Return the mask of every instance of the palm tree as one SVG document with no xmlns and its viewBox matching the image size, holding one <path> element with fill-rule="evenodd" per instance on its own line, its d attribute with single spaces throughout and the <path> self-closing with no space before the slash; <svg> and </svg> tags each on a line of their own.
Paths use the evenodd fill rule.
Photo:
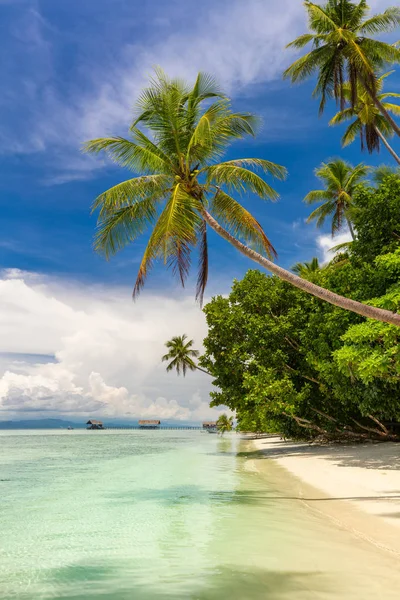
<svg viewBox="0 0 400 600">
<path fill-rule="evenodd" d="M 323 204 L 313 211 L 308 218 L 308 222 L 315 220 L 317 227 L 322 227 L 325 221 L 328 217 L 332 217 L 332 236 L 340 230 L 345 220 L 347 222 L 353 241 L 355 237 L 349 213 L 353 203 L 353 197 L 356 187 L 362 183 L 365 179 L 369 170 L 367 166 L 360 164 L 355 167 L 340 159 L 334 159 L 327 163 L 323 163 L 315 172 L 316 176 L 324 183 L 324 189 L 310 191 L 304 199 L 306 203 L 311 204 L 317 202 L 323 202 Z"/>
<path fill-rule="evenodd" d="M 354 119 L 352 123 L 347 128 L 342 138 L 342 145 L 347 146 L 355 140 L 358 134 L 361 140 L 361 150 L 364 150 L 364 141 L 370 154 L 375 151 L 380 152 L 380 143 L 382 142 L 397 162 L 400 164 L 400 158 L 388 142 L 385 136 L 389 137 L 394 134 L 392 128 L 383 115 L 381 115 L 371 98 L 361 84 L 358 84 L 357 100 L 354 106 L 350 106 L 338 112 L 330 121 L 330 125 L 337 125 L 349 120 Z M 387 111 L 400 116 L 400 106 L 389 102 L 385 102 L 386 98 L 400 98 L 400 93 L 382 93 L 383 80 L 394 71 L 382 75 L 377 80 L 377 97 Z M 343 85 L 343 92 L 346 100 L 350 102 L 351 96 L 350 84 L 348 82 Z"/>
<path fill-rule="evenodd" d="M 169 352 L 162 357 L 162 361 L 166 362 L 170 361 L 166 368 L 167 372 L 175 369 L 180 376 L 181 370 L 184 377 L 186 374 L 187 370 L 193 371 L 198 370 L 209 375 L 210 373 L 198 366 L 193 359 L 197 358 L 199 355 L 199 351 L 192 349 L 194 342 L 192 339 L 187 341 L 187 334 L 174 337 L 165 343 L 165 345 Z"/>
<path fill-rule="evenodd" d="M 308 16 L 309 33 L 300 36 L 287 46 L 300 49 L 312 43 L 312 50 L 297 60 L 284 72 L 284 76 L 291 78 L 292 82 L 302 81 L 317 73 L 317 83 L 313 95 L 320 98 L 320 113 L 323 112 L 327 99 L 334 98 L 339 101 L 341 110 L 345 108 L 346 98 L 343 87 L 346 73 L 349 81 L 351 106 L 355 107 L 357 100 L 358 84 L 362 84 L 377 108 L 398 135 L 400 135 L 400 129 L 377 96 L 377 82 L 376 73 L 387 65 L 400 62 L 400 49 L 393 45 L 367 37 L 379 33 L 384 33 L 394 29 L 400 24 L 400 7 L 387 8 L 383 13 L 367 18 L 369 10 L 366 0 L 355 3 L 349 0 L 329 0 L 322 6 L 306 0 L 304 3 Z"/>
<path fill-rule="evenodd" d="M 157 71 L 157 78 L 151 81 L 151 86 L 143 91 L 137 103 L 138 113 L 130 128 L 130 140 L 119 137 L 102 138 L 90 141 L 84 146 L 87 152 L 98 153 L 104 150 L 117 164 L 143 174 L 118 184 L 101 194 L 94 202 L 93 210 L 99 209 L 98 228 L 94 247 L 108 257 L 137 239 L 152 224 L 152 229 L 139 270 L 133 293 L 134 298 L 143 287 L 147 275 L 155 260 L 161 258 L 184 283 L 189 272 L 191 251 L 198 246 L 200 256 L 196 298 L 202 301 L 208 275 L 207 225 L 245 255 L 282 279 L 305 291 L 344 309 L 353 311 L 364 316 L 400 325 L 400 315 L 345 298 L 305 280 L 275 264 L 271 259 L 276 254 L 260 223 L 230 194 L 251 192 L 265 199 L 275 199 L 278 195 L 260 174 L 265 173 L 282 179 L 286 172 L 285 168 L 262 158 L 246 158 L 216 163 L 232 141 L 255 133 L 256 118 L 252 115 L 232 112 L 228 99 L 224 97 L 211 77 L 199 73 L 193 88 L 178 80 L 170 80 L 161 71 Z M 150 138 L 139 127 L 148 127 Z"/>
<path fill-rule="evenodd" d="M 297 263 L 292 267 L 292 271 L 298 275 L 307 278 L 308 274 L 314 273 L 320 270 L 319 261 L 317 257 L 313 257 L 311 261 L 302 263 L 301 262 Z"/>
<path fill-rule="evenodd" d="M 233 429 L 233 416 L 229 417 L 225 414 L 221 414 L 223 415 L 220 415 L 217 421 L 217 425 L 218 433 L 222 435 L 227 432 L 231 432 Z"/>
</svg>

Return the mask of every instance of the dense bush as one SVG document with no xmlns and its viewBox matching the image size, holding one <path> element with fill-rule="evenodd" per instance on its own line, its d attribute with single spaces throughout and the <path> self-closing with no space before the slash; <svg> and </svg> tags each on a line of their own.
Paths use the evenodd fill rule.
<svg viewBox="0 0 400 600">
<path fill-rule="evenodd" d="M 212 405 L 224 404 L 236 412 L 241 430 L 278 432 L 294 436 L 308 436 L 319 435 L 356 438 L 368 435 L 387 437 L 386 426 L 390 431 L 390 423 L 400 420 L 400 331 L 397 327 L 363 318 L 323 302 L 296 289 L 276 278 L 251 269 L 241 281 L 235 281 L 229 298 L 215 297 L 205 308 L 209 331 L 204 343 L 205 351 L 200 363 L 213 375 L 218 391 L 212 394 Z M 353 219 L 358 237 L 346 253 L 337 257 L 328 265 L 306 276 L 314 282 L 346 296 L 395 311 L 400 310 L 400 179 L 394 175 L 385 177 L 378 188 L 360 188 L 355 200 L 356 204 Z"/>
</svg>

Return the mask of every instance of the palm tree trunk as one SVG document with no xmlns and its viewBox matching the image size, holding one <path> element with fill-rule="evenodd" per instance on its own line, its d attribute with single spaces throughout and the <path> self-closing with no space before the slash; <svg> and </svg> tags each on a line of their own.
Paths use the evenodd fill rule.
<svg viewBox="0 0 400 600">
<path fill-rule="evenodd" d="M 347 216 L 346 219 L 349 229 L 353 242 L 355 239 L 355 235 L 353 227 L 351 221 Z"/>
<path fill-rule="evenodd" d="M 316 285 L 275 264 L 248 247 L 244 244 L 235 238 L 227 231 L 203 208 L 202 214 L 203 218 L 214 231 L 231 244 L 243 254 L 257 263 L 283 280 L 306 292 L 315 296 L 333 305 L 358 314 L 366 318 L 370 318 L 392 324 L 400 327 L 400 314 L 361 303 L 339 295 L 329 290 Z"/>
<path fill-rule="evenodd" d="M 375 92 L 371 88 L 370 86 L 363 77 L 359 77 L 363 86 L 374 103 L 376 107 L 389 123 L 398 136 L 400 136 L 400 128 L 386 109 L 377 97 Z"/>
<path fill-rule="evenodd" d="M 382 142 L 393 157 L 398 164 L 400 165 L 400 158 L 393 149 L 388 142 L 385 137 L 381 132 L 378 127 L 375 126 L 374 128 L 377 134 Z"/>
<path fill-rule="evenodd" d="M 207 371 L 196 365 L 196 369 L 212 377 L 211 373 L 210 373 Z"/>
</svg>

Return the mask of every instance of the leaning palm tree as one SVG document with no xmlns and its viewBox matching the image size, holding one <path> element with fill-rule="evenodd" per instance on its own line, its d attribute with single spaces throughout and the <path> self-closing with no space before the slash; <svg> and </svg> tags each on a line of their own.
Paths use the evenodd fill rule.
<svg viewBox="0 0 400 600">
<path fill-rule="evenodd" d="M 292 267 L 292 271 L 298 275 L 305 278 L 310 274 L 319 271 L 321 267 L 320 266 L 319 261 L 317 257 L 313 257 L 310 262 L 297 263 Z"/>
<path fill-rule="evenodd" d="M 323 226 L 324 222 L 328 217 L 332 217 L 331 229 L 332 231 L 332 236 L 340 230 L 345 222 L 347 223 L 353 240 L 355 236 L 350 216 L 351 209 L 353 205 L 353 196 L 356 189 L 365 179 L 370 168 L 360 163 L 355 167 L 340 159 L 334 159 L 327 163 L 323 163 L 315 172 L 316 176 L 324 183 L 324 189 L 314 190 L 308 193 L 304 200 L 308 204 L 319 202 L 324 202 L 308 216 L 308 222 L 315 220 L 318 228 Z"/>
<path fill-rule="evenodd" d="M 155 260 L 162 258 L 184 285 L 189 271 L 192 250 L 197 246 L 200 256 L 196 298 L 202 301 L 208 275 L 207 227 L 212 229 L 246 256 L 289 283 L 330 303 L 364 316 L 400 325 L 400 315 L 348 299 L 303 279 L 277 265 L 271 259 L 277 254 L 259 222 L 231 194 L 250 192 L 264 199 L 276 199 L 277 194 L 262 176 L 263 173 L 282 179 L 286 172 L 284 168 L 265 159 L 245 158 L 218 162 L 231 142 L 255 133 L 256 119 L 252 115 L 232 112 L 228 99 L 224 97 L 211 77 L 199 73 L 193 88 L 179 80 L 171 80 L 159 70 L 150 87 L 142 92 L 137 104 L 137 114 L 130 128 L 130 139 L 114 137 L 96 139 L 86 143 L 86 152 L 97 153 L 103 151 L 118 164 L 140 174 L 107 190 L 95 200 L 93 209 L 99 211 L 95 248 L 107 257 L 133 242 L 152 225 L 152 230 L 141 262 L 133 293 L 134 297 L 139 293 Z M 147 128 L 149 136 L 142 129 Z"/>
<path fill-rule="evenodd" d="M 345 108 L 346 98 L 343 89 L 343 84 L 347 76 L 349 81 L 351 106 L 355 107 L 357 100 L 358 84 L 362 84 L 377 108 L 398 135 L 400 135 L 400 129 L 377 96 L 377 75 L 386 65 L 400 63 L 400 50 L 397 46 L 373 39 L 367 36 L 389 32 L 400 25 L 400 7 L 387 8 L 383 13 L 367 18 L 369 10 L 366 0 L 356 3 L 349 0 L 329 0 L 322 6 L 306 0 L 304 3 L 308 16 L 309 33 L 300 36 L 287 46 L 300 49 L 312 43 L 312 50 L 297 60 L 285 71 L 284 76 L 289 78 L 294 82 L 302 81 L 317 73 L 317 83 L 313 95 L 320 98 L 320 113 L 322 113 L 328 99 L 333 98 L 340 102 L 341 111 Z"/>
<path fill-rule="evenodd" d="M 358 84 L 358 88 L 356 104 L 352 107 L 351 105 L 337 113 L 330 121 L 330 125 L 337 125 L 349 120 L 353 121 L 347 128 L 342 138 L 342 145 L 346 146 L 353 142 L 359 134 L 361 142 L 361 150 L 363 151 L 366 146 L 370 154 L 375 151 L 379 152 L 381 141 L 399 165 L 400 163 L 400 158 L 390 145 L 386 138 L 393 135 L 393 130 L 390 124 L 378 110 L 373 101 L 361 84 Z M 400 106 L 386 101 L 387 98 L 400 98 L 400 94 L 392 92 L 382 93 L 383 80 L 394 71 L 382 75 L 377 80 L 376 84 L 377 90 L 377 96 L 387 112 L 395 114 L 400 116 Z M 350 103 L 350 96 L 351 92 L 350 85 L 348 82 L 343 85 L 343 92 L 346 100 Z"/>
<path fill-rule="evenodd" d="M 165 345 L 169 352 L 162 357 L 162 361 L 170 363 L 166 366 L 167 373 L 174 369 L 176 370 L 178 375 L 182 373 L 185 377 L 187 370 L 193 371 L 198 370 L 204 373 L 209 374 L 207 371 L 198 366 L 194 359 L 198 358 L 199 354 L 199 351 L 192 348 L 194 343 L 193 340 L 187 340 L 187 335 L 185 334 L 181 336 L 176 336 L 165 343 Z"/>
<path fill-rule="evenodd" d="M 222 436 L 224 433 L 231 432 L 233 429 L 233 416 L 229 417 L 225 414 L 223 414 L 219 416 L 219 417 L 216 424 L 217 424 L 218 433 Z"/>
</svg>

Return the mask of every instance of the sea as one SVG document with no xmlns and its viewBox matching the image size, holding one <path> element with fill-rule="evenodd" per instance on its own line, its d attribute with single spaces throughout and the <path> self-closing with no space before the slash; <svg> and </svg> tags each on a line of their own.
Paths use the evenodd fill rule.
<svg viewBox="0 0 400 600">
<path fill-rule="evenodd" d="M 298 496 L 296 487 L 272 461 L 265 461 L 262 471 L 254 467 L 258 455 L 250 444 L 235 434 L 221 436 L 195 431 L 132 430 L 118 431 L 55 430 L 31 431 L 0 431 L 0 598 L 26 600 L 56 599 L 71 600 L 286 600 L 338 599 L 343 600 L 400 599 L 399 560 L 308 507 Z"/>
</svg>

